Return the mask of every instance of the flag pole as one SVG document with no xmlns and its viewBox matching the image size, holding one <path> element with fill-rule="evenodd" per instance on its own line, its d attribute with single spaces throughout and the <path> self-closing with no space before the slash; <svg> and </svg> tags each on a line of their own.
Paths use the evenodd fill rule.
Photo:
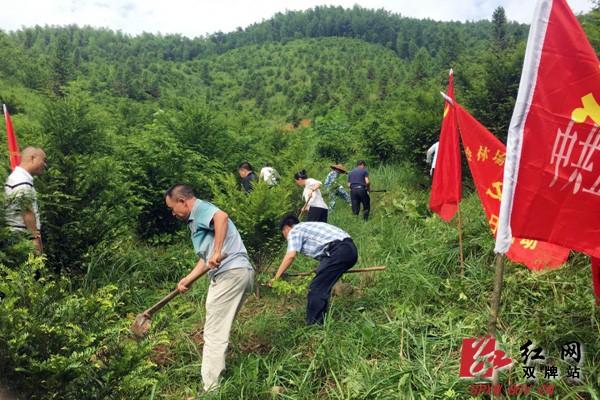
<svg viewBox="0 0 600 400">
<path fill-rule="evenodd" d="M 490 336 L 494 338 L 496 337 L 498 317 L 501 303 L 501 294 L 503 286 L 503 278 L 505 263 L 505 256 L 502 254 L 496 254 L 495 261 L 495 274 L 493 284 L 494 285 L 490 303 L 490 317 L 488 323 L 488 332 Z"/>
<path fill-rule="evenodd" d="M 457 204 L 458 222 L 459 251 L 460 255 L 461 271 L 460 269 L 461 277 L 464 277 L 465 268 L 464 263 L 463 240 L 462 239 L 462 220 L 461 215 L 460 200 Z M 460 126 L 457 117 L 456 111 L 454 114 L 455 124 L 460 136 L 462 136 Z M 454 107 L 454 103 L 453 99 L 446 95 L 445 93 L 441 92 L 442 96 L 449 102 L 452 107 Z M 462 180 L 462 176 L 458 178 Z"/>
<path fill-rule="evenodd" d="M 501 303 L 501 295 L 503 287 L 503 279 L 505 263 L 505 255 L 498 253 L 495 258 L 495 274 L 493 284 L 493 290 L 490 302 L 490 315 L 488 323 L 488 334 L 495 339 L 497 334 L 497 324 Z M 496 371 L 492 376 L 492 386 L 499 385 L 499 377 Z"/>
<path fill-rule="evenodd" d="M 458 210 L 457 209 L 458 219 L 458 227 L 459 247 L 460 259 L 461 267 L 460 274 L 461 272 L 461 277 L 464 277 L 464 270 L 465 272 L 464 263 L 463 243 L 462 236 L 462 223 L 461 214 L 460 203 L 457 204 Z"/>
</svg>

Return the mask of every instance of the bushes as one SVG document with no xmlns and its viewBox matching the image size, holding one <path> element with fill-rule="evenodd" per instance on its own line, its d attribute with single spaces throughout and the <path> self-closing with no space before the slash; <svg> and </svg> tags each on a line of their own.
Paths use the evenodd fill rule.
<svg viewBox="0 0 600 400">
<path fill-rule="evenodd" d="M 289 189 L 284 183 L 271 188 L 259 181 L 253 191 L 247 194 L 240 190 L 239 185 L 233 175 L 227 175 L 211 183 L 214 195 L 213 202 L 227 213 L 234 222 L 255 265 L 265 265 L 278 250 L 282 240 L 278 225 L 281 217 L 292 209 Z"/>
<path fill-rule="evenodd" d="M 89 295 L 78 292 L 69 293 L 69 281 L 65 278 L 49 279 L 43 259 L 32 257 L 17 270 L 0 266 L 0 289 L 6 296 L 0 304 L 0 375 L 4 380 L 3 384 L 15 385 L 12 389 L 30 399 L 129 399 L 144 398 L 157 380 L 157 373 L 152 363 L 147 359 L 151 349 L 161 338 L 136 343 L 127 337 L 128 327 L 131 321 L 121 318 L 117 312 L 121 304 L 120 295 L 115 286 L 106 286 Z M 40 280 L 35 280 L 36 270 L 41 276 Z"/>
<path fill-rule="evenodd" d="M 87 95 L 76 88 L 72 88 L 67 97 L 56 99 L 47 105 L 43 118 L 45 148 L 48 159 L 48 169 L 36 184 L 40 197 L 44 243 L 50 264 L 56 269 L 77 269 L 81 267 L 81 256 L 92 246 L 105 238 L 112 237 L 133 225 L 135 213 L 135 204 L 128 202 L 130 186 L 125 177 L 125 167 L 120 159 L 113 158 L 111 149 L 114 145 L 113 140 L 101 123 L 102 116 L 94 110 Z"/>
<path fill-rule="evenodd" d="M 316 124 L 315 128 L 319 136 L 318 138 L 317 153 L 319 157 L 337 162 L 345 162 L 352 154 L 352 150 L 351 146 L 353 142 L 350 137 L 351 125 L 347 119 L 341 115 L 337 114 L 329 117 L 320 117 L 316 120 Z"/>
<path fill-rule="evenodd" d="M 175 137 L 165 132 L 165 127 L 160 121 L 163 112 L 158 112 L 154 121 L 143 130 L 135 135 L 125 139 L 120 152 L 126 166 L 126 174 L 131 186 L 130 200 L 140 208 L 137 217 L 137 233 L 141 238 L 146 239 L 162 233 L 171 233 L 175 231 L 178 225 L 165 205 L 163 197 L 165 190 L 176 182 L 186 182 L 197 188 L 200 196 L 206 196 L 210 194 L 207 175 L 211 175 L 224 167 L 217 161 L 210 161 L 204 156 L 192 150 L 182 143 Z"/>
</svg>

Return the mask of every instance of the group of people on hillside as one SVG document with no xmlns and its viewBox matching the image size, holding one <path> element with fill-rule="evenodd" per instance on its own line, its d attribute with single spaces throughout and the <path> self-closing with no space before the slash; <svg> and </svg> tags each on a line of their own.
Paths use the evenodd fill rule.
<svg viewBox="0 0 600 400">
<path fill-rule="evenodd" d="M 206 314 L 203 333 L 204 341 L 201 372 L 204 389 L 210 391 L 218 388 L 220 376 L 225 367 L 225 357 L 233 321 L 245 298 L 254 288 L 254 271 L 242 239 L 234 223 L 225 212 L 209 202 L 197 198 L 191 186 L 182 182 L 169 187 L 164 196 L 164 201 L 173 216 L 185 222 L 188 226 L 193 247 L 198 259 L 193 269 L 178 282 L 177 289 L 181 292 L 186 292 L 197 278 L 207 274 L 210 281 L 205 303 Z M 287 241 L 287 251 L 269 285 L 283 276 L 299 253 L 320 261 L 310 285 L 307 297 L 306 324 L 323 324 L 327 310 L 332 288 L 341 275 L 356 264 L 358 257 L 357 249 L 350 235 L 342 229 L 327 223 L 328 207 L 320 194 L 321 182 L 308 177 L 305 170 L 294 175 L 297 184 L 304 187 L 303 196 L 305 203 L 300 215 L 307 213 L 306 222 L 300 222 L 298 216 L 291 214 L 284 216 L 279 225 L 282 235 Z M 5 186 L 7 204 L 6 219 L 9 228 L 20 235 L 26 235 L 33 241 L 38 254 L 43 251 L 40 219 L 32 176 L 42 175 L 46 166 L 46 156 L 42 148 L 26 147 L 21 154 L 21 162 L 8 177 Z M 359 206 L 363 204 L 365 220 L 369 215 L 369 204 L 368 193 L 370 184 L 365 164 L 362 160 L 348 176 L 349 195 L 337 181 L 338 175 L 347 173 L 340 164 L 334 165 L 326 180 L 326 186 L 345 200 L 349 197 L 355 214 L 359 214 Z M 281 176 L 269 165 L 265 165 L 257 179 L 250 164 L 243 163 L 238 167 L 244 189 L 252 190 L 252 182 L 262 178 L 267 184 L 276 185 Z"/>
<path fill-rule="evenodd" d="M 353 213 L 358 216 L 362 204 L 364 220 L 368 220 L 370 211 L 370 182 L 368 173 L 365 162 L 361 160 L 353 170 L 348 174 L 347 183 L 350 190 L 350 194 L 346 191 L 344 187 L 337 182 L 338 177 L 342 174 L 346 174 L 347 172 L 342 165 L 338 164 L 333 165 L 325 180 L 325 189 L 329 194 L 329 206 L 325 203 L 320 190 L 322 183 L 315 179 L 308 177 L 305 170 L 296 173 L 294 177 L 296 184 L 304 188 L 303 197 L 305 204 L 301 212 L 301 216 L 304 212 L 308 212 L 306 221 L 312 221 L 327 222 L 328 210 L 335 208 L 336 198 L 338 197 L 351 204 Z"/>
<path fill-rule="evenodd" d="M 194 281 L 206 273 L 210 281 L 205 304 L 206 313 L 203 333 L 204 342 L 201 371 L 204 391 L 215 390 L 219 384 L 219 377 L 225 367 L 226 352 L 233 321 L 245 298 L 252 290 L 254 282 L 254 272 L 247 252 L 237 228 L 226 213 L 207 201 L 196 198 L 191 186 L 184 184 L 175 184 L 167 190 L 164 197 L 166 205 L 175 217 L 187 223 L 190 230 L 191 240 L 198 260 L 194 268 L 178 283 L 177 288 L 180 292 L 186 292 Z M 306 324 L 323 324 L 332 288 L 343 273 L 355 265 L 358 258 L 357 249 L 349 234 L 338 227 L 319 221 L 300 222 L 296 215 L 290 214 L 282 218 L 279 227 L 287 243 L 287 250 L 273 279 L 269 282 L 269 286 L 283 275 L 293 262 L 298 253 L 319 260 L 315 276 L 310 284 L 307 297 Z M 320 186 L 314 186 L 304 195 L 308 199 L 316 199 L 315 193 Z M 308 181 L 305 173 L 301 179 Z"/>
<path fill-rule="evenodd" d="M 307 214 L 306 221 L 327 222 L 329 210 L 334 210 L 337 198 L 341 199 L 351 205 L 353 213 L 358 216 L 362 205 L 364 219 L 368 220 L 370 212 L 370 181 L 365 162 L 361 160 L 348 175 L 347 184 L 350 189 L 350 194 L 338 180 L 341 174 L 347 174 L 346 169 L 340 164 L 331 165 L 330 170 L 325 179 L 324 188 L 328 194 L 329 204 L 326 203 L 321 192 L 322 182 L 308 176 L 306 170 L 302 170 L 294 174 L 295 183 L 304 188 L 302 196 L 305 203 L 299 215 Z M 244 162 L 238 166 L 238 172 L 241 179 L 242 189 L 247 193 L 251 192 L 256 182 L 263 181 L 270 187 L 277 185 L 282 177 L 270 164 L 265 164 L 257 178 L 250 163 Z"/>
<path fill-rule="evenodd" d="M 224 212 L 207 202 L 196 198 L 190 186 L 185 184 L 177 184 L 166 190 L 165 203 L 176 217 L 188 223 L 194 248 L 199 259 L 194 269 L 178 283 L 178 288 L 182 293 L 189 289 L 190 283 L 205 273 L 209 273 L 210 281 L 206 302 L 202 375 L 205 390 L 210 390 L 218 386 L 218 378 L 225 366 L 225 355 L 232 323 L 245 297 L 252 289 L 253 273 L 247 253 L 237 229 Z M 304 188 L 302 196 L 304 201 L 299 217 L 306 213 L 306 222 L 300 222 L 298 215 L 290 214 L 282 218 L 279 227 L 287 243 L 287 250 L 269 286 L 282 277 L 299 253 L 320 261 L 307 293 L 306 324 L 323 324 L 333 286 L 344 273 L 357 263 L 358 251 L 350 235 L 342 229 L 327 223 L 329 207 L 325 202 L 321 193 L 321 182 L 308 176 L 304 169 L 294 175 L 295 183 Z M 332 165 L 324 185 L 332 196 L 335 205 L 335 196 L 339 196 L 346 201 L 350 200 L 354 214 L 358 215 L 362 203 L 365 221 L 369 216 L 370 203 L 369 198 L 370 182 L 364 161 L 359 161 L 348 177 L 349 195 L 337 181 L 340 174 L 346 174 L 346 170 L 339 164 Z M 266 165 L 257 178 L 249 162 L 243 162 L 238 168 L 244 191 L 250 192 L 254 183 L 261 178 L 270 186 L 275 186 L 281 177 L 270 165 Z"/>
</svg>

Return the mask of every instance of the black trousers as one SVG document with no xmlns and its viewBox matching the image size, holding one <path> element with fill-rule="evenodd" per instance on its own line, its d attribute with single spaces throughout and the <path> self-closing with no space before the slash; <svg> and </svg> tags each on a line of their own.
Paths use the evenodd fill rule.
<svg viewBox="0 0 600 400">
<path fill-rule="evenodd" d="M 358 257 L 357 250 L 355 245 L 350 237 L 331 246 L 328 251 L 329 255 L 321 258 L 319 266 L 316 271 L 316 275 L 310 283 L 307 299 L 306 324 L 314 324 L 322 324 L 327 310 L 333 286 L 342 275 L 346 271 L 356 264 Z"/>
<path fill-rule="evenodd" d="M 353 214 L 358 215 L 360 211 L 360 206 L 362 203 L 363 211 L 363 216 L 366 221 L 369 217 L 370 209 L 370 197 L 365 187 L 360 187 L 358 188 L 351 188 L 351 202 L 352 210 Z"/>
<path fill-rule="evenodd" d="M 316 207 L 310 207 L 308 211 L 306 222 L 327 222 L 328 214 L 328 209 Z"/>
</svg>

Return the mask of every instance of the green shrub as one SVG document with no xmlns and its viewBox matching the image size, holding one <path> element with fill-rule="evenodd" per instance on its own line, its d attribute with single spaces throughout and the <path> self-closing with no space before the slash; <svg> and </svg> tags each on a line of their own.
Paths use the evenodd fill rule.
<svg viewBox="0 0 600 400">
<path fill-rule="evenodd" d="M 351 125 L 347 119 L 339 114 L 336 114 L 330 117 L 321 117 L 317 118 L 315 128 L 318 137 L 317 152 L 318 156 L 324 159 L 334 160 L 336 162 L 346 162 L 352 154 L 352 149 L 351 145 L 353 141 L 350 135 Z"/>
<path fill-rule="evenodd" d="M 271 188 L 259 181 L 253 191 L 248 194 L 242 191 L 233 175 L 227 175 L 210 182 L 214 194 L 213 202 L 227 213 L 233 221 L 240 233 L 251 258 L 257 268 L 268 263 L 278 251 L 283 240 L 278 225 L 281 217 L 292 209 L 289 186 L 284 183 Z"/>
<path fill-rule="evenodd" d="M 48 167 L 46 172 L 36 183 L 40 198 L 42 222 L 42 235 L 49 262 L 55 269 L 76 269 L 81 267 L 81 257 L 89 248 L 103 239 L 116 236 L 133 225 L 137 211 L 135 205 L 129 201 L 130 185 L 125 176 L 126 169 L 121 160 L 115 160 L 109 149 L 114 144 L 109 134 L 91 105 L 89 97 L 83 92 L 73 89 L 67 96 L 48 103 L 43 115 L 45 150 L 48 157 Z"/>
<path fill-rule="evenodd" d="M 138 343 L 128 337 L 128 328 L 132 321 L 123 318 L 117 313 L 123 293 L 118 293 L 116 286 L 106 286 L 91 294 L 69 291 L 69 282 L 65 277 L 49 278 L 42 258 L 32 257 L 17 270 L 0 266 L 0 289 L 6 296 L 0 304 L 0 373 L 4 385 L 14 385 L 11 389 L 29 399 L 128 399 L 145 398 L 158 379 L 154 364 L 147 358 L 151 350 L 161 340 L 160 336 Z M 42 276 L 35 280 L 36 270 Z"/>
</svg>

